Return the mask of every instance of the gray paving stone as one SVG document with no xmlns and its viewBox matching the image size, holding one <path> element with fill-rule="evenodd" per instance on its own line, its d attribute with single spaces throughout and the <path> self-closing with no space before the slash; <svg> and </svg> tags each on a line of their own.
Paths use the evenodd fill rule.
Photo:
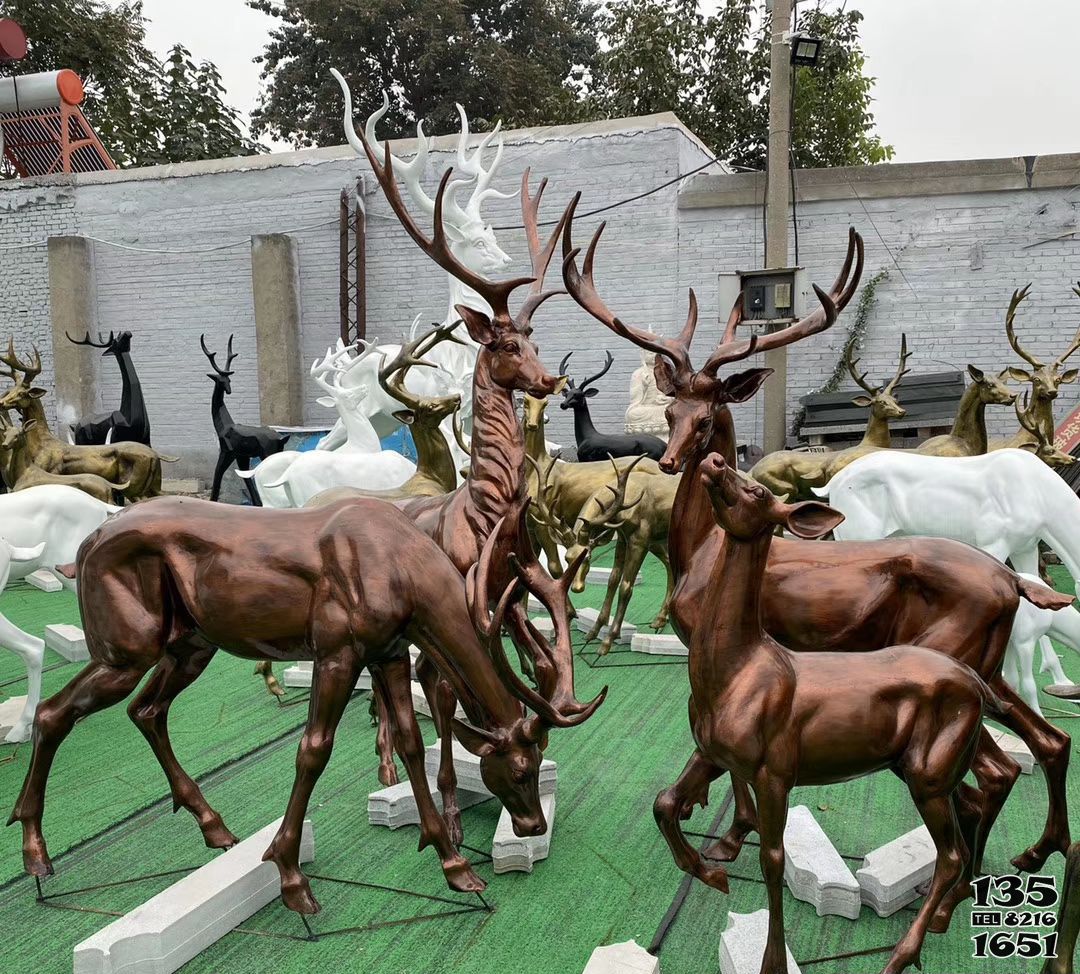
<svg viewBox="0 0 1080 974">
<path fill-rule="evenodd" d="M 857 920 L 861 909 L 861 896 L 860 885 L 807 806 L 797 806 L 789 811 L 784 837 L 785 855 L 785 880 L 794 898 L 814 905 L 819 916 L 834 915 Z"/>
<path fill-rule="evenodd" d="M 541 804 L 547 825 L 547 831 L 540 836 L 520 837 L 514 834 L 510 813 L 503 807 L 498 822 L 492 844 L 492 856 L 494 872 L 498 874 L 514 871 L 531 873 L 535 863 L 547 858 L 550 852 L 551 836 L 554 827 L 555 815 L 555 793 L 541 796 Z"/>
<path fill-rule="evenodd" d="M 621 943 L 608 945 L 595 948 L 582 974 L 660 974 L 660 963 L 658 958 L 650 954 L 633 940 Z"/>
<path fill-rule="evenodd" d="M 638 632 L 632 637 L 630 645 L 632 651 L 646 654 L 668 656 L 688 657 L 690 651 L 675 634 L 662 634 L 650 632 Z"/>
<path fill-rule="evenodd" d="M 280 818 L 74 947 L 74 974 L 171 974 L 280 895 L 278 871 L 274 863 L 261 861 L 280 824 Z M 314 840 L 310 821 L 304 821 L 299 862 L 310 862 L 314 857 Z"/>
<path fill-rule="evenodd" d="M 17 724 L 27 701 L 27 696 L 13 697 L 0 702 L 0 745 L 7 735 Z"/>
<path fill-rule="evenodd" d="M 612 571 L 611 567 L 591 567 L 586 575 L 586 583 L 606 586 L 609 583 Z M 634 579 L 634 585 L 641 584 L 642 579 L 640 574 Z"/>
<path fill-rule="evenodd" d="M 32 586 L 44 592 L 51 593 L 59 592 L 63 589 L 63 585 L 53 572 L 46 569 L 39 569 L 25 576 L 25 581 Z"/>
<path fill-rule="evenodd" d="M 574 624 L 577 629 L 583 632 L 589 632 L 599 617 L 599 612 L 596 608 L 586 607 L 578 609 Z M 630 644 L 637 630 L 636 625 L 624 621 L 620 631 L 619 637 L 615 642 L 619 644 Z M 609 626 L 603 626 L 597 638 L 603 639 L 608 634 Z"/>
<path fill-rule="evenodd" d="M 407 780 L 369 794 L 368 811 L 369 824 L 388 828 L 392 830 L 411 825 L 420 825 L 420 818 L 411 783 Z M 464 809 L 488 801 L 492 796 L 488 793 L 480 794 L 459 788 L 457 793 L 459 808 Z M 437 782 L 434 776 L 429 776 L 428 782 L 434 801 L 440 812 L 442 811 L 442 800 L 437 788 Z"/>
<path fill-rule="evenodd" d="M 920 888 L 931 879 L 936 859 L 936 849 L 926 826 L 920 826 L 868 854 L 856 874 L 861 890 L 862 902 L 868 905 L 881 917 L 890 916 L 921 896 Z"/>
<path fill-rule="evenodd" d="M 752 914 L 729 913 L 729 926 L 721 936 L 719 948 L 719 958 L 721 974 L 759 974 L 767 940 L 769 912 L 765 908 Z M 787 953 L 788 974 L 802 974 L 788 948 Z"/>
<path fill-rule="evenodd" d="M 53 650 L 71 662 L 82 662 L 90 659 L 83 630 L 77 626 L 66 624 L 52 624 L 45 627 L 45 643 L 47 648 Z"/>
<path fill-rule="evenodd" d="M 293 688 L 308 689 L 312 686 L 313 672 L 313 662 L 308 660 L 303 660 L 291 665 L 285 669 L 283 676 L 283 682 L 286 687 Z M 355 686 L 357 691 L 368 691 L 372 689 L 372 684 L 370 672 L 365 669 L 361 673 Z"/>
</svg>

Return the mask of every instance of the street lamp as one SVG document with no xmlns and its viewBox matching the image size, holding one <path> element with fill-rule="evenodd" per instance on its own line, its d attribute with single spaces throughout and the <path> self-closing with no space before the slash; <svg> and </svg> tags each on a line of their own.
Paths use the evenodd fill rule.
<svg viewBox="0 0 1080 974">
<path fill-rule="evenodd" d="M 806 34 L 792 34 L 790 39 L 791 49 L 791 65 L 813 67 L 818 63 L 823 43 L 822 39 Z"/>
</svg>

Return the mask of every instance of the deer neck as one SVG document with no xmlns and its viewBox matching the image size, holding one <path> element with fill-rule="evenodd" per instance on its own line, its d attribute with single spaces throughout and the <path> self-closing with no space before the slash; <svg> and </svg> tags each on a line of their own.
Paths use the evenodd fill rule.
<svg viewBox="0 0 1080 974">
<path fill-rule="evenodd" d="M 122 383 L 122 390 L 120 410 L 126 420 L 133 421 L 133 407 L 137 401 L 142 412 L 143 399 L 139 380 L 129 353 L 124 352 L 118 358 Z"/>
<path fill-rule="evenodd" d="M 695 552 L 718 531 L 710 499 L 697 473 L 700 462 L 707 455 L 714 452 L 721 454 L 729 465 L 735 466 L 735 438 L 733 422 L 729 409 L 725 406 L 720 408 L 715 417 L 712 436 L 704 450 L 693 451 L 687 459 L 672 509 L 669 542 L 669 552 L 672 568 L 676 578 L 687 574 Z"/>
<path fill-rule="evenodd" d="M 958 407 L 958 412 L 952 428 L 952 436 L 962 440 L 976 454 L 986 453 L 988 444 L 985 422 L 985 403 L 982 399 L 977 383 L 972 383 L 965 392 Z"/>
<path fill-rule="evenodd" d="M 339 416 L 346 430 L 348 448 L 361 452 L 378 452 L 381 447 L 381 442 L 369 418 L 361 413 L 358 407 L 350 407 L 339 401 L 338 410 Z"/>
<path fill-rule="evenodd" d="M 706 709 L 715 698 L 717 692 L 729 686 L 740 671 L 773 655 L 780 649 L 764 631 L 761 624 L 761 589 L 772 537 L 771 531 L 766 531 L 751 540 L 741 540 L 725 532 L 719 555 L 710 571 L 709 582 L 704 594 L 702 619 L 691 640 L 688 666 L 692 691 L 699 706 Z"/>
<path fill-rule="evenodd" d="M 25 452 L 28 464 L 36 457 L 39 449 L 55 439 L 46 419 L 45 412 L 40 400 L 34 398 L 25 409 L 18 409 L 24 424 L 32 420 L 35 425 L 30 429 L 26 431 L 26 443 Z"/>
<path fill-rule="evenodd" d="M 887 448 L 891 445 L 891 435 L 888 420 L 875 414 L 872 406 L 866 429 L 860 445 Z"/>
<path fill-rule="evenodd" d="M 496 384 L 490 374 L 490 353 L 483 348 L 477 360 L 473 387 L 474 405 L 470 471 L 466 484 L 467 517 L 477 538 L 486 537 L 512 506 L 522 501 L 527 490 L 523 431 L 514 406 L 512 392 Z"/>
<path fill-rule="evenodd" d="M 442 485 L 446 485 L 446 491 L 453 490 L 456 483 L 456 472 L 453 457 L 445 436 L 438 422 L 430 418 L 422 421 L 418 419 L 410 428 L 417 451 L 417 472 Z"/>
<path fill-rule="evenodd" d="M 224 438 L 227 431 L 233 427 L 234 423 L 229 410 L 225 402 L 225 395 L 224 388 L 219 384 L 215 382 L 211 403 L 211 409 L 215 430 L 219 438 Z"/>
<path fill-rule="evenodd" d="M 14 488 L 24 473 L 29 463 L 28 455 L 30 447 L 24 439 L 20 445 L 12 448 L 0 450 L 0 471 L 9 490 Z"/>
<path fill-rule="evenodd" d="M 574 414 L 575 440 L 580 444 L 596 435 L 596 429 L 591 419 L 591 415 L 587 402 L 583 401 L 573 406 Z"/>
<path fill-rule="evenodd" d="M 544 425 L 542 421 L 534 428 L 525 430 L 524 436 L 525 454 L 540 465 L 548 458 Z"/>
</svg>

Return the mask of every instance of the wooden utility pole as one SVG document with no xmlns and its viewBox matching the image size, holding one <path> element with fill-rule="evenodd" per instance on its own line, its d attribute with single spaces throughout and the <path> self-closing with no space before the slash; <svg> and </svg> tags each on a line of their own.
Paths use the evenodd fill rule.
<svg viewBox="0 0 1080 974">
<path fill-rule="evenodd" d="M 791 142 L 791 102 L 792 68 L 790 58 L 790 42 L 787 36 L 791 31 L 792 0 L 772 0 L 769 130 L 765 227 L 766 231 L 765 266 L 770 269 L 788 267 L 789 166 Z M 764 448 L 766 453 L 784 449 L 786 440 L 787 350 L 782 347 L 765 353 L 764 365 L 775 370 L 764 386 Z"/>
</svg>

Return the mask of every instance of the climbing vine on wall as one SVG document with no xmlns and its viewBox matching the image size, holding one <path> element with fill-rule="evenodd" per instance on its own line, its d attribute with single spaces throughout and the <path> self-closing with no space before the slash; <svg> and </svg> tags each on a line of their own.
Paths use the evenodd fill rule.
<svg viewBox="0 0 1080 974">
<path fill-rule="evenodd" d="M 883 268 L 879 271 L 864 284 L 856 310 L 846 334 L 838 358 L 830 375 L 812 394 L 827 394 L 838 390 L 847 371 L 845 361 L 848 356 L 861 348 L 876 301 L 878 287 L 888 276 L 888 270 Z M 792 437 L 797 437 L 805 420 L 805 407 L 800 406 L 792 421 L 791 430 Z"/>
</svg>

